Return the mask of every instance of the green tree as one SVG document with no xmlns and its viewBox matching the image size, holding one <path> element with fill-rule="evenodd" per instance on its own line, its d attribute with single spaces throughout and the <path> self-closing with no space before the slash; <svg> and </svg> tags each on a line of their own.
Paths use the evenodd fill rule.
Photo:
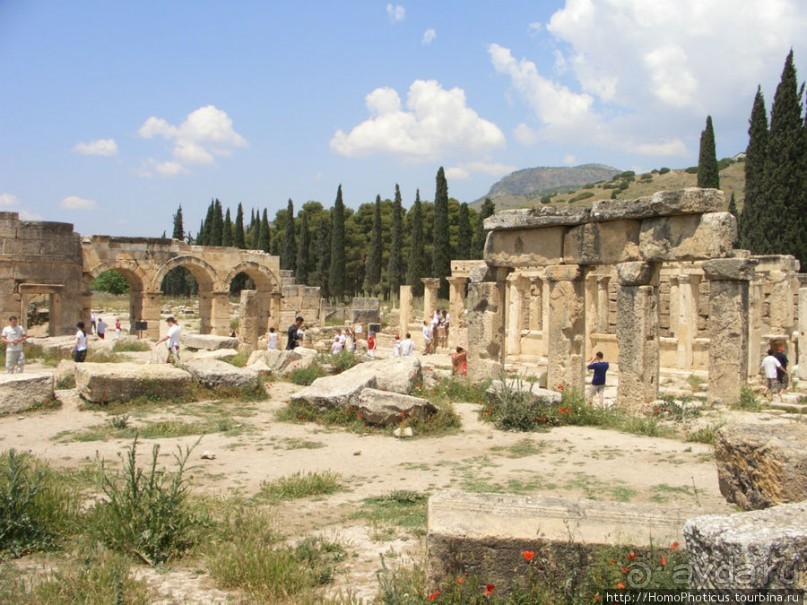
<svg viewBox="0 0 807 605">
<path fill-rule="evenodd" d="M 744 165 L 745 179 L 745 191 L 743 208 L 738 222 L 740 247 L 758 253 L 766 247 L 765 241 L 767 237 L 763 230 L 768 226 L 763 224 L 765 204 L 764 192 L 765 188 L 765 166 L 769 134 L 767 114 L 762 88 L 758 87 L 752 109 L 749 125 L 749 141 L 746 150 L 746 160 Z"/>
<path fill-rule="evenodd" d="M 403 215 L 402 200 L 399 185 L 396 183 L 391 228 L 391 238 L 388 261 L 387 279 L 389 288 L 392 294 L 397 297 L 404 278 L 403 255 Z"/>
<path fill-rule="evenodd" d="M 773 221 L 763 253 L 792 254 L 805 266 L 807 259 L 807 216 L 806 193 L 801 185 L 801 168 L 805 151 L 802 108 L 803 92 L 799 90 L 792 49 L 786 59 L 780 82 L 776 91 L 771 109 L 770 131 L 765 164 L 765 211 L 771 214 Z"/>
<path fill-rule="evenodd" d="M 172 238 L 180 241 L 184 241 L 185 235 L 183 220 L 182 206 L 180 204 L 177 211 L 173 216 L 173 229 Z"/>
<path fill-rule="evenodd" d="M 254 218 L 253 224 L 251 226 L 251 249 L 256 250 L 260 250 L 261 242 L 261 222 L 260 213 L 256 211 Z"/>
<path fill-rule="evenodd" d="M 240 249 L 246 249 L 244 226 L 244 217 L 242 204 L 240 202 L 237 209 L 233 238 L 233 242 L 234 246 Z"/>
<path fill-rule="evenodd" d="M 436 177 L 436 187 L 434 205 L 433 240 L 432 263 L 431 276 L 441 278 L 440 296 L 447 297 L 448 286 L 446 279 L 450 274 L 450 263 L 451 259 L 448 206 L 448 187 L 443 167 L 440 167 Z"/>
<path fill-rule="evenodd" d="M 329 283 L 329 277 L 331 254 L 331 230 L 332 220 L 329 214 L 319 221 L 319 226 L 317 232 L 317 273 L 318 281 L 314 282 L 314 285 L 319 285 L 322 297 L 327 298 L 330 296 Z"/>
<path fill-rule="evenodd" d="M 330 295 L 341 299 L 345 293 L 346 276 L 345 271 L 345 208 L 342 197 L 342 189 L 340 183 L 332 212 L 331 245 L 330 266 L 328 274 Z"/>
<path fill-rule="evenodd" d="M 365 267 L 364 290 L 373 294 L 377 294 L 380 286 L 382 265 L 382 241 L 381 218 L 381 200 L 380 195 L 377 195 L 374 207 L 373 218 L 369 249 L 367 255 Z"/>
<path fill-rule="evenodd" d="M 223 227 L 222 244 L 224 246 L 231 247 L 233 244 L 233 225 L 230 210 L 228 206 L 225 215 Z"/>
<path fill-rule="evenodd" d="M 263 210 L 261 222 L 260 235 L 259 249 L 267 253 L 270 251 L 271 241 L 270 225 L 269 224 L 267 210 L 265 207 Z"/>
<path fill-rule="evenodd" d="M 705 129 L 701 132 L 699 160 L 697 176 L 697 186 L 704 188 L 712 188 L 719 189 L 719 169 L 716 154 L 715 139 L 711 116 L 707 116 L 706 125 Z"/>
<path fill-rule="evenodd" d="M 212 227 L 210 233 L 210 241 L 208 245 L 221 246 L 223 239 L 223 229 L 224 219 L 221 202 L 215 198 Z"/>
<path fill-rule="evenodd" d="M 490 198 L 486 198 L 483 203 L 479 215 L 479 219 L 474 234 L 472 249 L 472 258 L 479 259 L 483 258 L 486 236 L 486 232 L 484 228 L 484 220 L 495 213 L 495 205 Z"/>
<path fill-rule="evenodd" d="M 308 213 L 303 210 L 298 215 L 300 218 L 300 235 L 296 261 L 296 269 L 295 276 L 297 284 L 308 284 L 310 266 L 311 262 L 310 255 L 310 241 Z"/>
<path fill-rule="evenodd" d="M 93 291 L 106 292 L 117 295 L 128 293 L 130 287 L 126 278 L 119 272 L 115 270 L 107 270 L 102 273 L 92 281 L 90 288 Z"/>
<path fill-rule="evenodd" d="M 424 237 L 423 214 L 422 204 L 419 194 L 419 189 L 416 192 L 416 198 L 411 210 L 412 217 L 410 235 L 410 250 L 407 275 L 407 283 L 411 286 L 413 295 L 418 296 L 422 295 L 424 286 L 421 278 L 426 277 L 425 270 L 425 262 L 426 258 Z"/>
<path fill-rule="evenodd" d="M 297 248 L 296 244 L 295 233 L 294 206 L 290 198 L 287 205 L 287 212 L 284 236 L 284 246 L 280 260 L 282 269 L 294 271 L 296 267 Z"/>
<path fill-rule="evenodd" d="M 470 220 L 469 208 L 467 203 L 462 203 L 459 208 L 457 246 L 456 258 L 463 260 L 471 259 L 472 230 Z"/>
</svg>

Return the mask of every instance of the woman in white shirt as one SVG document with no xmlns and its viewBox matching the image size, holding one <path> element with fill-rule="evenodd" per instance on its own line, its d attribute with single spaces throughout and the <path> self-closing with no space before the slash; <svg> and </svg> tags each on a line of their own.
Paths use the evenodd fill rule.
<svg viewBox="0 0 807 605">
<path fill-rule="evenodd" d="M 85 330 L 85 324 L 81 321 L 77 323 L 77 332 L 75 337 L 76 339 L 74 349 L 74 362 L 84 362 L 87 354 L 87 336 Z"/>
</svg>

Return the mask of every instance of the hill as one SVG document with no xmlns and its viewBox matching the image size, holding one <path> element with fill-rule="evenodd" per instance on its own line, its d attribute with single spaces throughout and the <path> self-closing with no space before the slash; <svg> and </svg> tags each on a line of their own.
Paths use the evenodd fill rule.
<svg viewBox="0 0 807 605">
<path fill-rule="evenodd" d="M 638 175 L 631 171 L 619 172 L 612 168 L 597 164 L 590 164 L 577 168 L 592 167 L 612 171 L 604 179 L 590 180 L 580 185 L 569 184 L 552 189 L 519 194 L 515 184 L 532 178 L 535 183 L 541 171 L 551 171 L 556 178 L 562 178 L 566 170 L 576 170 L 576 168 L 537 168 L 517 171 L 495 183 L 489 194 L 498 211 L 511 208 L 524 208 L 545 205 L 589 206 L 593 201 L 603 199 L 632 199 L 653 194 L 658 191 L 678 189 L 697 186 L 697 172 L 696 168 L 678 169 L 663 168 Z M 720 173 L 720 185 L 726 196 L 726 205 L 734 192 L 738 210 L 743 206 L 745 181 L 743 161 L 726 158 L 719 161 Z M 510 180 L 511 176 L 537 171 L 533 176 L 526 175 Z M 481 201 L 471 204 L 475 208 Z M 512 190 L 507 192 L 507 186 Z"/>
</svg>

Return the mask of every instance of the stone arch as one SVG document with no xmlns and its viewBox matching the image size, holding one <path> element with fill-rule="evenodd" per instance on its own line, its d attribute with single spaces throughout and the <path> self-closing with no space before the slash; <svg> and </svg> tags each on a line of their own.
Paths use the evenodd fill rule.
<svg viewBox="0 0 807 605">
<path fill-rule="evenodd" d="M 131 289 L 137 291 L 143 291 L 149 280 L 146 273 L 137 261 L 129 259 L 123 259 L 119 260 L 107 260 L 90 267 L 85 270 L 85 277 L 87 284 L 105 272 L 111 270 L 117 271 L 123 275 L 129 283 Z"/>
<path fill-rule="evenodd" d="M 256 286 L 259 292 L 264 292 L 281 291 L 280 282 L 278 278 L 269 268 L 254 261 L 245 261 L 237 265 L 230 270 L 224 278 L 221 285 L 228 290 L 231 282 L 239 273 L 244 273 L 252 279 Z"/>
<path fill-rule="evenodd" d="M 217 272 L 211 265 L 197 256 L 189 255 L 181 255 L 172 258 L 166 262 L 159 268 L 151 281 L 151 291 L 156 292 L 161 291 L 163 278 L 173 269 L 179 267 L 183 267 L 191 273 L 198 283 L 200 292 L 205 291 L 209 292 L 215 289 Z"/>
<path fill-rule="evenodd" d="M 244 273 L 255 283 L 255 291 L 242 291 L 239 315 L 239 337 L 242 341 L 255 346 L 258 338 L 266 333 L 270 325 L 275 325 L 279 322 L 280 310 L 280 282 L 276 274 L 264 265 L 254 261 L 243 261 L 231 269 L 224 278 L 220 285 L 229 292 L 230 285 L 238 274 Z"/>
</svg>

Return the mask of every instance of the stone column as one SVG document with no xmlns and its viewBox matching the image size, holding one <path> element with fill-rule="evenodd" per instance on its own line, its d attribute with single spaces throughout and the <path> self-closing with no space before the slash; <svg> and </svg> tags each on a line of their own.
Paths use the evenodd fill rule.
<svg viewBox="0 0 807 605">
<path fill-rule="evenodd" d="M 57 292 L 50 295 L 49 308 L 49 315 L 48 336 L 57 336 L 62 334 L 61 326 L 63 325 L 62 310 L 62 297 L 60 293 Z"/>
<path fill-rule="evenodd" d="M 498 282 L 470 282 L 468 294 L 468 375 L 476 382 L 487 378 L 500 379 L 503 373 L 502 355 L 504 350 L 503 335 L 503 315 L 502 311 L 504 302 L 503 289 Z"/>
<path fill-rule="evenodd" d="M 608 287 L 610 282 L 610 278 L 606 276 L 598 276 L 597 281 L 597 331 L 601 333 L 607 333 L 609 326 L 609 302 Z"/>
<path fill-rule="evenodd" d="M 594 333 L 598 332 L 598 299 L 597 276 L 592 274 L 585 275 L 585 322 L 586 326 L 585 331 L 585 347 L 583 354 L 585 358 L 591 357 L 591 351 L 593 344 L 593 337 Z"/>
<path fill-rule="evenodd" d="M 682 274 L 677 276 L 677 299 L 675 307 L 677 311 L 675 318 L 671 317 L 671 324 L 675 324 L 675 333 L 677 340 L 677 368 L 683 370 L 687 370 L 693 368 L 694 356 L 694 342 L 697 332 L 698 321 L 697 302 L 697 281 L 692 274 Z"/>
<path fill-rule="evenodd" d="M 261 302 L 256 290 L 241 290 L 239 313 L 239 325 L 238 336 L 240 343 L 254 350 L 257 346 L 259 331 L 259 327 L 262 322 L 260 318 Z"/>
<path fill-rule="evenodd" d="M 424 315 L 423 319 L 430 322 L 437 305 L 440 282 L 440 278 L 422 278 L 422 282 L 424 283 Z"/>
<path fill-rule="evenodd" d="M 146 292 L 142 293 L 142 316 L 140 319 L 148 323 L 148 329 L 144 331 L 143 336 L 154 339 L 159 339 L 160 335 L 160 325 L 162 302 L 162 292 Z M 131 328 L 132 333 L 137 333 L 133 324 Z"/>
<path fill-rule="evenodd" d="M 798 366 L 798 378 L 800 382 L 807 382 L 807 274 L 799 274 L 798 307 L 798 324 L 797 329 L 798 333 L 797 348 L 797 357 L 796 362 Z"/>
<path fill-rule="evenodd" d="M 556 389 L 558 385 L 583 393 L 584 385 L 585 319 L 584 289 L 580 267 L 576 265 L 555 265 L 547 267 L 546 276 L 549 283 L 549 317 L 544 332 L 548 334 L 548 349 L 547 386 L 551 389 Z"/>
<path fill-rule="evenodd" d="M 399 304 L 400 308 L 399 319 L 399 327 L 401 339 L 403 339 L 409 330 L 409 326 L 411 322 L 412 298 L 412 291 L 410 285 L 400 285 Z"/>
<path fill-rule="evenodd" d="M 710 280 L 710 294 L 709 298 L 710 310 L 708 330 L 710 340 L 709 355 L 709 375 L 708 396 L 711 401 L 719 400 L 727 404 L 732 404 L 738 401 L 742 386 L 746 384 L 748 372 L 748 357 L 746 353 L 748 346 L 749 282 L 753 278 L 756 262 L 752 259 L 729 258 L 725 259 L 714 259 L 704 262 L 703 268 L 706 278 Z"/>
<path fill-rule="evenodd" d="M 269 313 L 267 331 L 268 333 L 268 328 L 274 327 L 276 331 L 280 331 L 280 320 L 282 308 L 282 294 L 279 292 L 270 292 Z"/>
<path fill-rule="evenodd" d="M 227 336 L 231 333 L 230 324 L 230 309 L 229 292 L 211 292 L 211 299 L 210 333 L 222 336 Z"/>
<path fill-rule="evenodd" d="M 505 355 L 519 355 L 520 351 L 522 308 L 522 288 L 525 281 L 521 275 L 515 274 L 510 274 L 507 278 L 507 298 L 506 305 L 507 319 L 506 348 Z"/>
<path fill-rule="evenodd" d="M 639 412 L 643 404 L 655 401 L 658 397 L 659 359 L 658 318 L 658 298 L 656 285 L 650 285 L 655 281 L 656 273 L 654 264 L 641 262 L 627 262 L 616 265 L 619 282 L 617 296 L 617 341 L 619 345 L 619 375 L 617 401 L 618 406 L 631 413 Z"/>
<path fill-rule="evenodd" d="M 541 279 L 537 277 L 530 277 L 530 299 L 529 330 L 534 331 L 542 330 L 543 325 L 543 283 Z"/>
<path fill-rule="evenodd" d="M 450 286 L 449 311 L 451 323 L 449 328 L 448 341 L 449 350 L 454 350 L 456 346 L 461 345 L 459 336 L 460 332 L 459 327 L 462 314 L 465 306 L 467 277 L 460 276 L 458 277 L 449 277 L 448 280 Z"/>
</svg>

